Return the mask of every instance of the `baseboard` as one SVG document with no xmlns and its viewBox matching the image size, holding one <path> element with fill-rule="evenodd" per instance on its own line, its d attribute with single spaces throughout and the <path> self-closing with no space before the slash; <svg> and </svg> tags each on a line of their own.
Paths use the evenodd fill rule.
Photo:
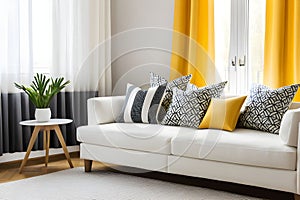
<svg viewBox="0 0 300 200">
<path fill-rule="evenodd" d="M 22 160 L 14 160 L 16 161 L 4 162 L 6 163 L 1 163 L 0 170 L 2 167 L 2 165 L 5 169 L 9 168 L 13 168 L 18 167 L 21 165 Z M 34 157 L 36 158 L 31 158 L 27 161 L 26 166 L 29 166 L 41 164 L 45 163 L 45 158 L 43 157 Z M 49 158 L 50 161 L 53 162 L 61 160 L 65 160 L 66 159 L 64 154 L 56 154 L 54 155 L 50 155 Z M 79 158 L 79 151 L 77 152 L 73 152 L 69 153 L 71 158 Z"/>
<path fill-rule="evenodd" d="M 0 163 L 7 163 L 20 162 L 22 161 L 24 157 L 26 152 L 18 152 L 14 153 L 6 153 L 1 156 L 0 157 Z M 32 151 L 30 155 L 30 160 L 35 159 L 43 159 L 45 155 L 45 151 L 43 150 L 39 150 L 37 151 Z M 64 155 L 63 149 L 61 148 L 50 148 L 49 153 L 50 159 L 52 156 L 59 155 Z M 76 146 L 68 146 L 67 148 L 70 154 L 74 152 L 79 152 L 79 145 L 74 145 Z"/>
</svg>

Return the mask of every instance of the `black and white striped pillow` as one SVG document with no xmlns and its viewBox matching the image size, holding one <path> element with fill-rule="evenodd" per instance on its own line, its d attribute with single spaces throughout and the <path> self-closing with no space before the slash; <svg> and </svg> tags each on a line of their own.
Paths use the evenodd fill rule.
<svg viewBox="0 0 300 200">
<path fill-rule="evenodd" d="M 156 124 L 158 123 L 159 113 L 160 108 L 162 99 L 165 93 L 166 85 L 163 85 L 150 88 L 147 90 L 143 90 L 140 88 L 131 84 L 127 84 L 127 89 L 125 101 L 120 115 L 115 122 L 122 123 L 134 123 L 132 122 L 141 123 L 147 123 Z"/>
</svg>

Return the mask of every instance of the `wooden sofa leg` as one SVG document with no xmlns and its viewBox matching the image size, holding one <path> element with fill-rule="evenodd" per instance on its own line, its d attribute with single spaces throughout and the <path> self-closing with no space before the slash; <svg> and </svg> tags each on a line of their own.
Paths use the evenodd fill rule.
<svg viewBox="0 0 300 200">
<path fill-rule="evenodd" d="M 300 195 L 296 194 L 294 194 L 294 200 L 300 200 Z"/>
<path fill-rule="evenodd" d="M 91 172 L 92 166 L 92 162 L 94 161 L 90 160 L 86 160 L 85 158 L 84 163 L 85 172 Z"/>
</svg>

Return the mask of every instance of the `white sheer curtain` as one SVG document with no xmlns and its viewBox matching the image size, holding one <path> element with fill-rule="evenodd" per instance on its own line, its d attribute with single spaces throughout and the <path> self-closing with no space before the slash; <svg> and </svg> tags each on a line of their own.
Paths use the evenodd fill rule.
<svg viewBox="0 0 300 200">
<path fill-rule="evenodd" d="M 51 74 L 63 75 L 73 83 L 71 89 L 75 91 L 99 91 L 99 96 L 111 95 L 111 71 L 110 60 L 111 56 L 110 49 L 110 38 L 111 34 L 110 23 L 110 0 L 53 0 L 53 66 L 52 64 Z"/>
<path fill-rule="evenodd" d="M 103 96 L 111 94 L 111 73 L 110 60 L 111 56 L 110 41 L 110 0 L 52 0 L 52 32 L 53 43 L 52 48 L 52 58 L 49 71 L 52 76 L 63 76 L 72 81 L 71 87 L 67 89 L 78 91 L 99 91 L 99 95 Z M 33 61 L 37 59 L 38 54 L 33 54 L 33 45 L 39 33 L 34 33 L 32 21 L 32 7 L 33 0 L 0 0 L 0 88 L 1 92 L 9 93 L 18 91 L 14 88 L 14 82 L 19 82 L 27 84 L 32 80 L 33 74 L 37 71 L 34 67 Z M 34 51 L 44 51 L 44 47 L 40 47 Z"/>
<path fill-rule="evenodd" d="M 70 118 L 74 120 L 72 124 L 62 127 L 63 134 L 66 140 L 67 145 L 73 145 L 77 144 L 76 137 L 76 127 L 87 123 L 87 114 L 86 107 L 87 99 L 93 97 L 98 93 L 99 96 L 111 95 L 110 40 L 110 0 L 55 0 L 51 1 L 52 7 L 52 20 L 45 24 L 49 24 L 48 28 L 52 29 L 52 45 L 35 45 L 43 35 L 40 31 L 39 25 L 34 23 L 42 21 L 32 17 L 38 15 L 35 9 L 39 9 L 40 0 L 0 0 L 0 156 L 4 153 L 22 151 L 26 150 L 31 135 L 31 131 L 29 127 L 24 128 L 19 125 L 20 121 L 34 118 L 34 106 L 30 104 L 28 98 L 24 93 L 17 90 L 14 86 L 14 82 L 18 82 L 27 85 L 32 81 L 34 73 L 40 71 L 35 67 L 44 67 L 44 61 L 41 65 L 37 65 L 37 61 L 41 60 L 39 51 L 48 52 L 50 47 L 53 53 L 49 60 L 49 66 L 42 70 L 50 73 L 51 76 L 63 76 L 71 81 L 70 87 L 66 88 L 65 92 L 60 93 L 52 100 L 51 104 L 52 118 Z M 43 141 L 41 136 L 33 149 L 43 149 Z M 57 138 L 53 137 L 51 143 L 51 147 L 60 147 Z M 45 37 L 45 42 L 49 37 Z"/>
<path fill-rule="evenodd" d="M 15 92 L 16 90 L 13 83 L 17 81 L 17 82 L 28 83 L 31 78 L 33 73 L 32 66 L 32 31 L 31 4 L 31 0 L 0 0 L 0 76 L 0 91 L 3 93 Z"/>
<path fill-rule="evenodd" d="M 20 82 L 28 84 L 31 81 L 33 73 L 32 32 L 32 0 L 0 0 L 0 156 L 4 153 L 9 152 L 24 151 L 29 140 L 30 136 L 30 129 L 28 129 L 22 133 L 22 128 L 18 125 L 20 121 L 30 118 L 30 112 L 31 106 L 28 99 L 24 94 L 19 92 L 14 86 L 14 82 Z"/>
</svg>

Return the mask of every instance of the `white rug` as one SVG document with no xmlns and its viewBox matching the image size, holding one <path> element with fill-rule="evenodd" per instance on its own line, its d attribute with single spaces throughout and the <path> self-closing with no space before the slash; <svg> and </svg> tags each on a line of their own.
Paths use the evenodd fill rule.
<svg viewBox="0 0 300 200">
<path fill-rule="evenodd" d="M 155 199 L 164 200 L 168 199 L 173 200 L 181 199 L 202 200 L 254 200 L 259 198 L 249 197 L 215 190 L 173 183 L 128 175 L 105 171 L 100 171 L 89 173 L 85 173 L 83 168 L 75 168 L 50 174 L 8 183 L 0 184 L 0 199 L 11 200 L 42 200 L 46 199 L 53 200 L 115 200 L 157 200 Z"/>
</svg>

